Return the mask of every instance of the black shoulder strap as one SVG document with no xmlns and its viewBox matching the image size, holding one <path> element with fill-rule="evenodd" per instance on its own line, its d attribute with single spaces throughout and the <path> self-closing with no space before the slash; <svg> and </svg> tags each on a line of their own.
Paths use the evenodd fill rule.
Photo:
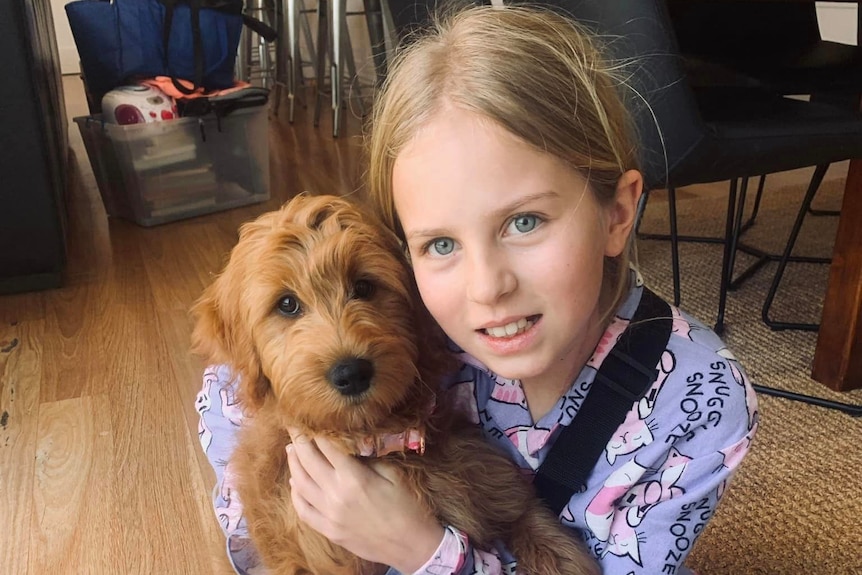
<svg viewBox="0 0 862 575">
<path fill-rule="evenodd" d="M 603 362 L 574 420 L 562 430 L 544 461 L 537 471 L 534 483 L 537 493 L 558 516 L 574 493 L 583 491 L 586 480 L 613 434 L 623 422 L 634 403 L 641 399 L 658 376 L 657 367 L 671 334 L 672 318 L 669 305 L 644 286 L 639 305 L 628 327 Z"/>
</svg>

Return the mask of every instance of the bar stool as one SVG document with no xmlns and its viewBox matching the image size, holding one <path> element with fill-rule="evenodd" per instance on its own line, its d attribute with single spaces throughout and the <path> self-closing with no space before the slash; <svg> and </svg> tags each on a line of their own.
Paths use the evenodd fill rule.
<svg viewBox="0 0 862 575">
<path fill-rule="evenodd" d="M 272 52 L 273 48 L 265 38 L 247 26 L 243 26 L 238 49 L 235 75 L 240 80 L 251 83 L 259 83 L 261 87 L 269 88 L 276 75 L 274 63 L 277 65 L 277 57 Z M 245 13 L 272 27 L 276 20 L 276 10 L 275 0 L 248 0 Z"/>
<path fill-rule="evenodd" d="M 280 42 L 277 53 L 275 86 L 276 94 L 273 114 L 277 116 L 283 88 L 287 90 L 289 108 L 288 113 L 288 121 L 292 124 L 295 114 L 295 107 L 299 87 L 303 82 L 304 75 L 303 70 L 306 63 L 312 67 L 314 78 L 318 75 L 316 63 L 316 50 L 307 15 L 317 9 L 306 9 L 304 0 L 283 0 L 278 4 L 277 17 L 277 26 Z M 310 58 L 308 62 L 303 61 L 300 45 L 300 31 Z"/>
<path fill-rule="evenodd" d="M 318 5 L 317 95 L 314 117 L 314 125 L 318 127 L 321 107 L 320 99 L 323 95 L 324 73 L 327 54 L 330 61 L 330 91 L 333 122 L 333 137 L 338 137 L 342 121 L 342 111 L 344 104 L 344 83 L 345 73 L 353 81 L 356 77 L 356 66 L 352 46 L 346 24 L 346 16 L 364 15 L 368 27 L 370 43 L 378 82 L 385 76 L 386 59 L 388 51 L 387 46 L 392 46 L 391 35 L 392 27 L 388 0 L 363 0 L 364 11 L 348 11 L 346 7 L 347 0 L 319 0 Z M 361 86 L 357 83 L 356 87 L 361 114 L 366 113 L 361 93 Z"/>
</svg>

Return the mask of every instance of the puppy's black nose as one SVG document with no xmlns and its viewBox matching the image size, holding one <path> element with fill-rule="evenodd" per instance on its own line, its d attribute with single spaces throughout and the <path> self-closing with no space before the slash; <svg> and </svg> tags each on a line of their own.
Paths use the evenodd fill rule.
<svg viewBox="0 0 862 575">
<path fill-rule="evenodd" d="M 366 359 L 353 357 L 341 360 L 331 367 L 327 375 L 328 380 L 338 391 L 344 395 L 356 395 L 365 391 L 370 387 L 370 383 L 374 373 L 374 367 L 372 363 Z"/>
</svg>

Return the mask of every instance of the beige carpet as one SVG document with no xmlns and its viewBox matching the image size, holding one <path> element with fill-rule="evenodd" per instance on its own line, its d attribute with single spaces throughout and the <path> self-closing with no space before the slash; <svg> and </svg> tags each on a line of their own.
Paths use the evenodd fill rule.
<svg viewBox="0 0 862 575">
<path fill-rule="evenodd" d="M 715 516 L 687 562 L 702 575 L 735 574 L 862 574 L 862 419 L 854 419 L 842 413 L 782 399 L 760 395 L 761 426 L 748 458 L 744 461 Z M 759 311 L 776 267 L 771 263 L 729 296 L 725 338 L 755 383 L 855 403 L 862 403 L 862 389 L 845 394 L 835 393 L 809 378 L 817 334 L 797 331 L 773 332 L 762 323 Z M 757 223 L 744 237 L 748 243 L 778 253 L 783 248 L 811 170 L 769 177 Z M 682 307 L 711 326 L 715 321 L 722 246 L 688 243 L 681 246 Z M 827 265 L 791 264 L 773 307 L 772 319 L 818 322 L 828 274 Z M 723 235 L 727 193 L 726 183 L 678 192 L 680 233 Z M 668 242 L 639 241 L 639 261 L 647 282 L 666 298 L 673 295 Z M 807 217 L 796 254 L 830 256 L 836 228 L 836 217 Z M 847 163 L 832 167 L 813 205 L 818 209 L 839 209 Z M 641 230 L 645 232 L 667 232 L 667 205 L 665 192 L 656 192 L 649 203 Z M 740 255 L 737 270 L 752 260 Z"/>
</svg>

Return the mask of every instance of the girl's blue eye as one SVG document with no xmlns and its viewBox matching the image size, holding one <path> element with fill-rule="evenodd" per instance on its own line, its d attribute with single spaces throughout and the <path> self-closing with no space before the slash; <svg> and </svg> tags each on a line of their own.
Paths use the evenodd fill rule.
<svg viewBox="0 0 862 575">
<path fill-rule="evenodd" d="M 518 233 L 527 233 L 534 230 L 539 224 L 539 219 L 536 215 L 528 214 L 522 214 L 513 218 L 511 225 Z"/>
<path fill-rule="evenodd" d="M 454 250 L 455 244 L 451 238 L 437 238 L 428 243 L 427 249 L 435 255 L 445 256 L 450 254 Z"/>
</svg>

